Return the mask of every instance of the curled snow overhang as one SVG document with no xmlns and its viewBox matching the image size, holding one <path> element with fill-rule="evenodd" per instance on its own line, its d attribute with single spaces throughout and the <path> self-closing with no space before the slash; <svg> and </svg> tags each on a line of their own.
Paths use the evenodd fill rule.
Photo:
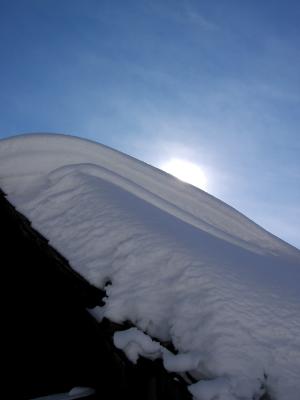
<svg viewBox="0 0 300 400">
<path fill-rule="evenodd" d="M 70 173 L 75 169 L 112 183 L 179 219 L 221 239 L 259 253 L 268 252 L 275 254 L 293 254 L 299 257 L 299 252 L 291 246 L 272 235 L 228 205 L 205 192 L 182 182 L 160 170 L 113 149 L 85 139 L 65 135 L 51 134 L 29 134 L 1 140 L 0 153 L 0 185 L 10 194 L 26 191 L 27 182 L 34 182 L 52 172 L 57 171 L 54 175 L 61 176 Z"/>
</svg>

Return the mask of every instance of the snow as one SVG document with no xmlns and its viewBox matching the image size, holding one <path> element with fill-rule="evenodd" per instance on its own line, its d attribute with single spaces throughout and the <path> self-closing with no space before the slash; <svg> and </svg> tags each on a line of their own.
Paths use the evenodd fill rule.
<svg viewBox="0 0 300 400">
<path fill-rule="evenodd" d="M 102 322 L 102 321 L 104 317 L 104 312 L 103 307 L 97 306 L 93 307 L 95 308 L 87 308 L 88 313 L 99 323 Z"/>
<path fill-rule="evenodd" d="M 128 358 L 134 363 L 136 363 L 140 355 L 150 359 L 154 360 L 162 355 L 162 348 L 160 344 L 152 340 L 149 336 L 145 334 L 141 331 L 136 328 L 131 328 L 127 330 L 115 333 L 113 338 L 114 344 L 116 347 L 124 351 Z"/>
<path fill-rule="evenodd" d="M 190 391 L 194 397 L 201 399 L 201 398 L 218 399 L 219 394 L 222 393 L 222 400 L 234 400 L 235 396 L 232 393 L 232 389 L 229 380 L 223 377 L 217 378 L 213 380 L 201 381 L 197 383 L 189 386 Z"/>
<path fill-rule="evenodd" d="M 60 393 L 47 396 L 45 396 L 33 399 L 31 400 L 66 400 L 83 399 L 94 394 L 95 393 L 94 389 L 85 387 L 76 387 L 72 389 L 67 393 Z"/>
<path fill-rule="evenodd" d="M 113 337 L 114 345 L 119 349 L 123 350 L 129 359 L 135 364 L 140 356 L 154 360 L 158 358 L 162 358 L 165 369 L 171 372 L 176 372 L 178 373 L 195 370 L 199 364 L 199 356 L 196 352 L 188 353 L 174 354 L 154 340 L 146 334 L 136 328 L 131 328 L 127 330 L 116 332 Z"/>
<path fill-rule="evenodd" d="M 190 386 L 190 391 L 198 400 L 224 400 L 251 399 L 261 393 L 264 384 L 274 400 L 299 400 L 300 387 L 300 251 L 272 235 L 226 204 L 204 192 L 180 181 L 157 169 L 107 147 L 82 139 L 61 135 L 40 134 L 20 136 L 0 141 L 0 186 L 8 195 L 9 200 L 32 221 L 34 226 L 68 259 L 72 267 L 94 285 L 106 289 L 107 296 L 103 308 L 89 311 L 100 320 L 104 317 L 116 322 L 131 321 L 137 328 L 116 334 L 114 340 L 116 346 L 123 349 L 134 363 L 140 354 L 150 358 L 161 357 L 167 370 L 190 373 L 198 382 Z M 162 341 L 171 340 L 179 354 L 174 355 L 164 350 L 157 341 L 153 341 L 150 337 Z"/>
</svg>

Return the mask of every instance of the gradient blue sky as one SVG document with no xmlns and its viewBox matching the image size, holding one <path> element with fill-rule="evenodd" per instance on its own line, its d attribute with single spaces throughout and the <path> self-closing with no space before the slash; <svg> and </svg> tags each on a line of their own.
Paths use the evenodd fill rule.
<svg viewBox="0 0 300 400">
<path fill-rule="evenodd" d="M 171 157 L 184 158 L 201 165 L 208 176 L 208 191 L 236 208 L 278 236 L 300 248 L 300 2 L 296 0 L 277 1 L 273 0 L 133 0 L 0 0 L 0 104 L 1 108 L 0 137 L 29 132 L 61 132 L 86 137 L 113 147 L 159 167 Z"/>
</svg>

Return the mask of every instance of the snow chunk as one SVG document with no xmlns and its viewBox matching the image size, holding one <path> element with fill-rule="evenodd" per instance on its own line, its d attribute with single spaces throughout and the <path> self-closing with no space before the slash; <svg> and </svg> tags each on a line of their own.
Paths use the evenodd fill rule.
<svg viewBox="0 0 300 400">
<path fill-rule="evenodd" d="M 231 393 L 230 382 L 225 378 L 216 378 L 216 379 L 205 381 L 201 381 L 189 386 L 189 390 L 196 399 L 203 400 L 234 400 L 237 398 Z"/>
<path fill-rule="evenodd" d="M 104 308 L 99 306 L 95 306 L 94 308 L 88 308 L 87 310 L 90 315 L 99 323 L 102 322 L 102 321 L 104 317 Z"/>
<path fill-rule="evenodd" d="M 31 400 L 68 400 L 83 399 L 94 394 L 95 390 L 91 388 L 85 387 L 76 387 L 72 389 L 67 393 L 59 393 L 41 397 L 35 398 Z"/>
<path fill-rule="evenodd" d="M 163 354 L 163 360 L 164 366 L 168 371 L 173 372 L 188 372 L 194 370 L 196 370 L 201 362 L 202 358 L 197 352 L 194 353 L 190 352 L 186 353 L 182 353 L 175 355 L 170 352 L 165 351 Z"/>
<path fill-rule="evenodd" d="M 130 360 L 134 363 L 136 363 L 140 355 L 153 360 L 157 358 L 161 355 L 161 347 L 159 343 L 153 341 L 149 336 L 145 334 L 141 331 L 136 328 L 131 328 L 125 331 L 116 332 L 113 337 L 113 340 L 116 347 L 124 351 L 128 358 Z"/>
<path fill-rule="evenodd" d="M 183 353 L 175 355 L 155 341 L 148 335 L 136 328 L 130 328 L 130 329 L 114 333 L 113 341 L 116 347 L 124 351 L 127 356 L 132 362 L 136 363 L 139 356 L 154 360 L 162 357 L 164 366 L 169 372 L 187 372 L 196 369 L 199 365 L 199 355 L 192 353 Z"/>
</svg>

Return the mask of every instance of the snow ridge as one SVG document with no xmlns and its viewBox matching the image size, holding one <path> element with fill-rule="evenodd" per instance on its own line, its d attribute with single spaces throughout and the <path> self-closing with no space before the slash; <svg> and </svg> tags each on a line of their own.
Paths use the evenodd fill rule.
<svg viewBox="0 0 300 400">
<path fill-rule="evenodd" d="M 183 183 L 156 169 L 109 148 L 81 139 L 60 135 L 41 134 L 21 136 L 0 141 L 0 185 L 8 194 L 10 200 L 32 221 L 34 226 L 67 258 L 74 269 L 95 285 L 102 288 L 108 280 L 113 283 L 106 288 L 107 298 L 100 315 L 118 323 L 129 320 L 142 331 L 161 340 L 171 340 L 178 351 L 174 360 L 165 356 L 165 364 L 176 370 L 185 369 L 200 381 L 191 387 L 191 393 L 200 400 L 224 400 L 251 399 L 260 394 L 264 384 L 275 400 L 298 400 L 300 389 L 300 252 L 261 228 L 229 206 L 200 190 Z M 151 341 L 131 333 L 125 347 L 133 350 L 133 357 L 146 353 L 147 348 L 139 353 L 133 344 L 138 340 L 140 350 L 145 342 L 151 350 Z"/>
</svg>

